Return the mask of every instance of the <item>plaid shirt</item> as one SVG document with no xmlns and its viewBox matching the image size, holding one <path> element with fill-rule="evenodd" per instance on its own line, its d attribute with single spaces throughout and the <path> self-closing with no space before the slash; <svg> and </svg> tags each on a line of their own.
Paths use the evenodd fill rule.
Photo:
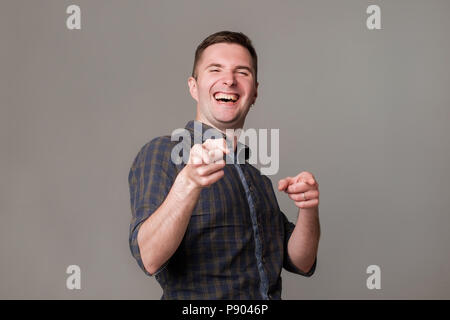
<svg viewBox="0 0 450 320">
<path fill-rule="evenodd" d="M 190 221 L 181 244 L 168 261 L 153 275 L 149 274 L 143 265 L 137 241 L 137 236 L 140 226 L 163 202 L 184 164 L 174 164 L 171 160 L 172 148 L 180 142 L 171 140 L 171 136 L 162 136 L 154 139 L 142 147 L 132 165 L 129 175 L 130 196 L 132 217 L 130 228 L 129 241 L 131 252 L 144 272 L 150 276 L 154 276 L 164 290 L 161 299 L 281 299 L 282 284 L 280 275 L 282 267 L 291 272 L 309 277 L 314 273 L 316 264 L 306 274 L 295 267 L 287 253 L 287 244 L 295 225 L 280 211 L 271 181 L 246 161 L 225 165 L 224 176 L 211 186 L 202 189 L 199 199 L 192 213 Z M 189 121 L 185 128 L 191 133 L 191 147 L 194 142 L 195 123 L 204 131 L 212 127 L 195 121 Z M 234 157 L 248 159 L 248 147 L 238 148 Z"/>
</svg>

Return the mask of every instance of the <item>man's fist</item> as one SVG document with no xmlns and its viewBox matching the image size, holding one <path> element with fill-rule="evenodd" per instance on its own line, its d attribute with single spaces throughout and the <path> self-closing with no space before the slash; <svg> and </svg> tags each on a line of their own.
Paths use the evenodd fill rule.
<svg viewBox="0 0 450 320">
<path fill-rule="evenodd" d="M 318 184 L 316 180 L 312 174 L 308 172 L 304 171 L 294 177 L 287 177 L 279 181 L 278 186 L 278 190 L 286 192 L 288 195 L 294 202 L 297 207 L 303 209 L 308 209 L 317 208 L 319 204 L 319 193 Z"/>
<path fill-rule="evenodd" d="M 188 163 L 183 169 L 187 181 L 192 184 L 197 188 L 201 188 L 206 187 L 214 183 L 224 176 L 223 166 L 225 166 L 225 162 L 223 159 L 224 154 L 228 154 L 230 152 L 227 147 L 226 140 L 224 139 L 208 139 L 202 144 L 195 144 L 191 149 Z"/>
</svg>

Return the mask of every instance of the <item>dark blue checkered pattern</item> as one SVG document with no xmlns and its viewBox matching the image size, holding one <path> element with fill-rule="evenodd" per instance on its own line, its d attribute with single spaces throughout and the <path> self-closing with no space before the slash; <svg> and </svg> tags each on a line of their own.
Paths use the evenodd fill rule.
<svg viewBox="0 0 450 320">
<path fill-rule="evenodd" d="M 270 179 L 263 175 L 254 167 L 247 162 L 228 164 L 224 167 L 225 176 L 212 185 L 203 189 L 198 202 L 194 209 L 184 237 L 179 247 L 172 256 L 154 275 L 163 289 L 162 299 L 281 299 L 281 279 L 280 275 L 282 267 L 289 271 L 308 277 L 314 273 L 316 264 L 306 274 L 297 268 L 290 260 L 287 253 L 287 243 L 295 225 L 289 221 L 279 208 Z M 159 207 L 166 197 L 177 175 L 185 164 L 174 164 L 171 160 L 172 148 L 180 142 L 171 140 L 171 136 L 162 136 L 154 139 L 142 147 L 134 161 L 129 174 L 130 198 L 132 216 L 129 241 L 131 252 L 144 272 L 149 275 L 143 266 L 137 241 L 137 234 L 142 223 Z M 194 144 L 194 129 L 198 124 L 203 132 L 211 127 L 191 120 L 186 126 Z M 248 149 L 242 148 L 245 152 L 245 159 L 248 158 Z"/>
</svg>

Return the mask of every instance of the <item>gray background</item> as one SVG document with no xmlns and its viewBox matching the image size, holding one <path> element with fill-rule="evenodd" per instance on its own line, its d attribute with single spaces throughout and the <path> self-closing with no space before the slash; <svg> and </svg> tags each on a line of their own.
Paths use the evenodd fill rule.
<svg viewBox="0 0 450 320">
<path fill-rule="evenodd" d="M 246 128 L 280 128 L 280 172 L 271 178 L 275 185 L 280 178 L 306 170 L 315 174 L 320 184 L 321 195 L 320 214 L 322 230 L 316 275 L 305 278 L 283 271 L 283 299 L 450 299 L 449 255 L 450 167 L 449 127 L 450 109 L 450 19 L 450 1 L 166 1 L 4 1 L 0 4 L 0 61 L 1 145 L 0 298 L 114 299 L 118 298 L 159 299 L 162 292 L 157 282 L 140 271 L 128 248 L 130 209 L 127 177 L 130 166 L 140 147 L 154 137 L 170 133 L 195 116 L 195 104 L 188 91 L 187 82 L 192 66 L 195 48 L 207 35 L 222 30 L 242 31 L 252 39 L 259 55 L 259 97 L 246 122 Z M 66 8 L 70 3 L 81 6 L 82 30 L 72 32 L 66 28 Z M 382 31 L 369 31 L 366 27 L 366 9 L 369 4 L 381 5 Z M 66 267 L 72 264 L 81 266 L 81 290 L 66 290 Z M 381 267 L 381 290 L 368 290 L 366 268 L 373 263 Z M 280 207 L 294 223 L 298 213 L 286 195 L 278 194 Z"/>
</svg>

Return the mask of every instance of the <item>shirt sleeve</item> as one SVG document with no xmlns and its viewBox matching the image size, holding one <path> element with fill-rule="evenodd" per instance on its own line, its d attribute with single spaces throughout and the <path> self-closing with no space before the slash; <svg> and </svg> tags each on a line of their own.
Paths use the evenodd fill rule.
<svg viewBox="0 0 450 320">
<path fill-rule="evenodd" d="M 164 269 L 169 261 L 168 261 L 157 271 L 152 275 L 146 270 L 142 261 L 137 240 L 137 236 L 142 223 L 162 204 L 170 190 L 176 175 L 176 168 L 171 159 L 171 144 L 170 137 L 159 137 L 154 139 L 147 144 L 140 150 L 135 159 L 130 170 L 128 178 L 130 194 L 131 211 L 132 215 L 129 232 L 129 244 L 132 255 L 136 259 L 138 264 L 145 273 L 150 276 L 156 275 Z"/>
<path fill-rule="evenodd" d="M 314 273 L 316 268 L 317 258 L 317 256 L 312 266 L 308 272 L 304 272 L 297 268 L 291 260 L 288 253 L 288 242 L 295 227 L 295 224 L 294 224 L 288 220 L 284 213 L 281 213 L 283 219 L 285 231 L 284 246 L 284 255 L 283 268 L 290 272 L 301 275 L 307 277 L 311 277 Z"/>
</svg>

